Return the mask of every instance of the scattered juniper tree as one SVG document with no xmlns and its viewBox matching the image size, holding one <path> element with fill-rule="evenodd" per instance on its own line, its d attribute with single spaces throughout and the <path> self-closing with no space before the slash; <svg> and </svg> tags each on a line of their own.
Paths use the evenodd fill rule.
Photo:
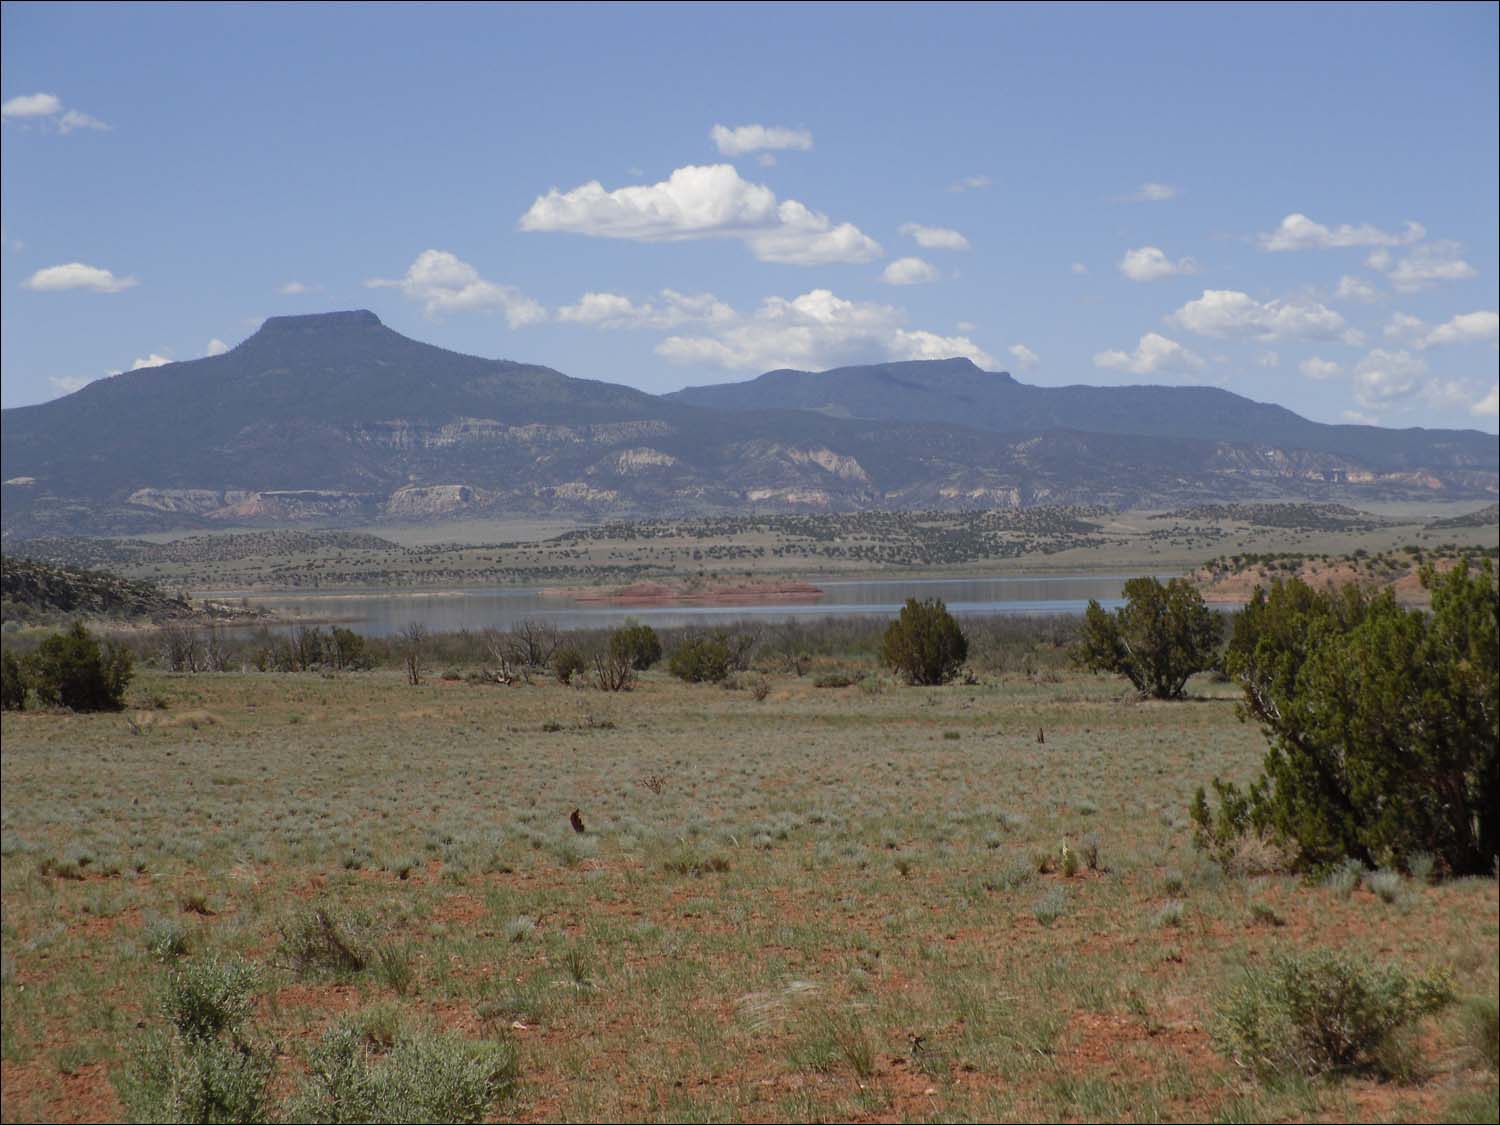
<svg viewBox="0 0 1500 1125">
<path fill-rule="evenodd" d="M 130 650 L 112 641 L 103 645 L 79 622 L 75 622 L 67 631 L 49 636 L 29 657 L 29 682 L 39 701 L 47 706 L 60 706 L 76 711 L 117 711 L 123 709 L 125 691 L 133 674 L 133 661 Z"/>
<path fill-rule="evenodd" d="M 611 654 L 628 662 L 635 671 L 646 671 L 661 659 L 663 649 L 659 638 L 653 627 L 629 620 L 625 625 L 610 635 L 609 644 Z"/>
<path fill-rule="evenodd" d="M 558 682 L 565 685 L 570 684 L 574 676 L 584 671 L 588 666 L 587 660 L 577 646 L 565 645 L 556 650 L 553 656 L 553 672 Z"/>
<path fill-rule="evenodd" d="M 1500 650 L 1500 600 L 1491 563 L 1474 572 L 1463 562 L 1443 575 L 1424 567 L 1421 580 L 1431 592 L 1431 611 L 1401 608 L 1388 590 L 1371 598 L 1350 585 L 1337 592 L 1315 590 L 1295 578 L 1258 591 L 1237 619 L 1225 659 L 1226 670 L 1244 689 L 1243 715 L 1259 722 L 1270 742 L 1262 777 L 1245 792 L 1215 778 L 1218 807 L 1212 811 L 1201 789 L 1192 810 L 1200 846 L 1222 852 L 1239 836 L 1252 831 L 1273 837 L 1303 869 L 1325 868 L 1351 858 L 1370 866 L 1403 864 L 1418 853 L 1431 853 L 1452 874 L 1483 874 L 1492 871 L 1500 855 Z"/>
<path fill-rule="evenodd" d="M 935 685 L 948 682 L 958 674 L 968 655 L 967 638 L 941 599 L 921 601 L 911 597 L 906 603 L 899 616 L 887 629 L 883 637 L 881 651 L 882 661 L 913 685 Z"/>
<path fill-rule="evenodd" d="M 1173 579 L 1164 585 L 1153 577 L 1131 579 L 1123 586 L 1127 604 L 1108 614 L 1095 599 L 1088 602 L 1081 639 L 1073 654 L 1076 662 L 1087 670 L 1120 673 L 1128 678 L 1143 698 L 1180 699 L 1190 676 L 1213 667 L 1219 640 L 1219 627 L 1199 592 L 1185 579 Z"/>
<path fill-rule="evenodd" d="M 726 679 L 732 669 L 734 657 L 726 638 L 722 633 L 691 636 L 686 638 L 675 647 L 668 660 L 668 668 L 674 676 L 691 683 L 708 682 L 719 683 Z"/>
</svg>

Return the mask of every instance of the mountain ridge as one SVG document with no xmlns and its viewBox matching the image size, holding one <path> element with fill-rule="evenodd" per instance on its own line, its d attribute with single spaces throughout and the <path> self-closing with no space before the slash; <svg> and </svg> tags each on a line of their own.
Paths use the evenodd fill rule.
<svg viewBox="0 0 1500 1125">
<path fill-rule="evenodd" d="M 1137 384 L 1116 387 L 1081 384 L 1047 387 L 1018 382 L 1009 372 L 986 372 L 967 358 L 851 366 L 816 373 L 782 368 L 742 382 L 687 387 L 665 396 L 675 401 L 718 409 L 777 408 L 816 410 L 835 416 L 874 420 L 918 417 L 1010 434 L 1062 428 L 1091 432 L 1265 443 L 1356 457 L 1382 468 L 1500 468 L 1494 437 L 1475 430 L 1396 429 L 1315 423 L 1278 404 L 1262 403 L 1216 387 Z M 1179 409 L 1161 409 L 1168 399 Z M 1183 403 L 1194 407 L 1184 415 Z"/>
<path fill-rule="evenodd" d="M 1294 432 L 1316 437 L 1337 430 L 1214 388 L 1034 388 L 959 359 L 841 368 L 820 375 L 786 370 L 715 390 L 729 405 L 706 406 L 685 392 L 660 397 L 605 381 L 576 379 L 546 366 L 465 355 L 400 335 L 366 309 L 271 319 L 239 345 L 220 355 L 123 373 L 51 402 L 1 413 L 5 536 L 146 531 L 183 527 L 410 521 L 473 513 L 659 516 L 739 509 L 798 510 L 983 507 L 1085 502 L 1124 506 L 1273 496 L 1494 495 L 1497 478 L 1493 438 L 1468 431 L 1374 431 L 1374 436 L 1408 434 L 1391 450 L 1360 454 L 1272 441 L 1234 441 L 1207 434 L 1136 432 L 1119 419 L 1138 413 L 1172 417 L 1179 428 L 1205 412 L 1182 407 L 1208 391 L 1222 430 L 1255 407 Z M 796 405 L 803 396 L 838 391 L 833 413 Z M 977 424 L 998 419 L 1021 428 L 1002 431 Z"/>
</svg>

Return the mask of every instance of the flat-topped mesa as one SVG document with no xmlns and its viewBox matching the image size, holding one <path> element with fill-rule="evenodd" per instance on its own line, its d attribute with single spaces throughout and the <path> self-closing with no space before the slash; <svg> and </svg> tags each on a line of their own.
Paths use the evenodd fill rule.
<svg viewBox="0 0 1500 1125">
<path fill-rule="evenodd" d="M 834 376 L 853 371 L 875 371 L 889 375 L 946 376 L 986 375 L 1013 382 L 1010 372 L 987 372 L 968 357 L 954 356 L 945 358 L 891 361 L 880 363 L 833 368 L 820 372 L 811 372 L 790 368 L 777 369 L 766 374 L 775 375 L 786 373 L 808 375 Z"/>
<path fill-rule="evenodd" d="M 955 356 L 946 358 L 899 361 L 876 365 L 883 373 L 897 377 L 905 375 L 933 379 L 946 377 L 951 378 L 981 377 L 1007 383 L 1015 383 L 1013 376 L 1008 371 L 987 371 L 968 357 Z"/>
<path fill-rule="evenodd" d="M 253 355 L 279 366 L 363 363 L 378 359 L 395 349 L 407 351 L 431 347 L 403 337 L 385 325 L 374 312 L 362 309 L 267 318 L 256 332 L 243 341 L 234 351 Z"/>
<path fill-rule="evenodd" d="M 371 311 L 362 309 L 312 314 L 268 317 L 251 339 L 259 337 L 322 336 L 383 327 L 381 320 Z"/>
</svg>

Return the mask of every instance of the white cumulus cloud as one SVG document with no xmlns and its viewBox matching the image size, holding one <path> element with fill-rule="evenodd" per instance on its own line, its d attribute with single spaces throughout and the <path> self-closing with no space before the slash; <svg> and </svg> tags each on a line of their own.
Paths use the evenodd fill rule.
<svg viewBox="0 0 1500 1125">
<path fill-rule="evenodd" d="M 1119 265 L 1119 270 L 1128 279 L 1138 282 L 1147 282 L 1174 275 L 1196 273 L 1197 267 L 1195 260 L 1187 256 L 1174 262 L 1159 248 L 1153 245 L 1127 250 Z"/>
<path fill-rule="evenodd" d="M 885 344 L 890 358 L 894 360 L 931 360 L 955 358 L 967 358 L 980 367 L 989 367 L 995 364 L 991 356 L 966 336 L 948 336 L 925 330 L 901 330 L 895 331 Z"/>
<path fill-rule="evenodd" d="M 638 303 L 623 295 L 606 292 L 586 292 L 575 305 L 559 307 L 556 318 L 561 322 L 608 329 L 625 328 L 671 328 L 687 323 L 723 324 L 736 319 L 736 311 L 710 293 L 686 294 L 670 289 L 663 289 L 655 300 Z"/>
<path fill-rule="evenodd" d="M 104 122 L 88 114 L 75 110 L 66 110 L 58 121 L 59 133 L 66 134 L 78 129 L 87 129 L 99 131 L 109 131 L 111 127 Z"/>
<path fill-rule="evenodd" d="M 221 355 L 229 351 L 231 347 L 227 343 L 216 337 L 210 339 L 207 344 L 204 353 L 206 357 L 211 357 Z"/>
<path fill-rule="evenodd" d="M 1126 371 L 1138 375 L 1165 373 L 1191 373 L 1202 369 L 1205 365 L 1203 358 L 1175 341 L 1154 332 L 1149 332 L 1141 337 L 1135 350 L 1131 353 L 1116 349 L 1099 352 L 1092 358 L 1095 366 Z"/>
<path fill-rule="evenodd" d="M 493 282 L 482 278 L 476 268 L 447 251 L 428 249 L 418 255 L 401 279 L 371 279 L 365 283 L 368 288 L 385 287 L 399 289 L 406 298 L 422 305 L 427 316 L 456 311 L 486 311 L 502 313 L 511 327 L 520 327 L 546 320 L 546 308 L 513 286 Z"/>
<path fill-rule="evenodd" d="M 1385 337 L 1392 340 L 1416 340 L 1426 336 L 1428 324 L 1420 318 L 1403 312 L 1394 312 L 1382 330 Z"/>
<path fill-rule="evenodd" d="M 1393 314 L 1383 329 L 1384 337 L 1421 349 L 1452 344 L 1500 342 L 1500 313 L 1490 310 L 1477 310 L 1470 313 L 1456 315 L 1435 328 L 1420 318 L 1400 311 Z"/>
<path fill-rule="evenodd" d="M 22 285 L 26 288 L 41 292 L 49 292 L 82 289 L 105 293 L 116 293 L 137 285 L 139 280 L 131 276 L 119 277 L 107 269 L 78 262 L 73 262 L 36 270 Z"/>
<path fill-rule="evenodd" d="M 1268 251 L 1294 251 L 1368 246 L 1396 246 L 1419 242 L 1426 236 L 1425 228 L 1419 223 L 1408 221 L 1402 233 L 1394 233 L 1366 224 L 1356 226 L 1347 224 L 1331 227 L 1316 222 L 1301 213 L 1293 213 L 1286 216 L 1275 231 L 1257 236 L 1262 249 Z"/>
<path fill-rule="evenodd" d="M 1416 247 L 1404 257 L 1394 261 L 1388 254 L 1377 263 L 1372 257 L 1371 266 L 1384 270 L 1392 287 L 1399 292 L 1410 293 L 1424 289 L 1438 282 L 1467 280 L 1478 275 L 1476 269 L 1462 258 L 1460 244 L 1449 241 L 1440 241 Z"/>
<path fill-rule="evenodd" d="M 737 156 L 764 150 L 791 150 L 810 151 L 813 147 L 813 137 L 810 130 L 752 124 L 743 125 L 731 128 L 716 123 L 709 132 L 720 153 L 729 156 Z"/>
<path fill-rule="evenodd" d="M 901 234 L 911 237 L 924 249 L 937 249 L 962 251 L 971 249 L 968 239 L 959 231 L 949 228 L 931 226 L 915 223 L 906 223 L 899 228 Z"/>
<path fill-rule="evenodd" d="M 744 241 L 759 260 L 789 264 L 814 265 L 869 262 L 884 253 L 879 244 L 850 223 L 834 224 L 828 217 L 795 200 L 778 201 L 771 188 L 744 180 L 732 164 L 679 167 L 663 182 L 608 191 L 596 180 L 566 192 L 555 189 L 537 198 L 518 223 L 523 231 L 564 232 L 639 241 L 672 241 L 711 238 L 735 238 Z"/>
<path fill-rule="evenodd" d="M 1353 379 L 1356 399 L 1363 407 L 1374 409 L 1407 397 L 1422 389 L 1428 370 L 1425 360 L 1404 350 L 1390 351 L 1383 349 L 1373 349 L 1354 368 Z"/>
<path fill-rule="evenodd" d="M 14 123 L 34 120 L 64 135 L 79 129 L 106 131 L 111 128 L 108 124 L 86 113 L 73 109 L 65 109 L 61 99 L 49 92 L 14 97 L 0 104 L 0 120 Z"/>
<path fill-rule="evenodd" d="M 1336 378 L 1342 374 L 1342 368 L 1339 363 L 1316 357 L 1312 357 L 1299 362 L 1299 369 L 1304 376 L 1319 381 L 1324 381 Z"/>
<path fill-rule="evenodd" d="M 1488 393 L 1481 399 L 1469 406 L 1469 413 L 1476 416 L 1494 419 L 1500 412 L 1500 381 L 1492 385 Z"/>
<path fill-rule="evenodd" d="M 291 280 L 279 286 L 277 290 L 280 295 L 291 296 L 304 295 L 317 290 L 317 286 L 310 285 L 299 280 Z"/>
<path fill-rule="evenodd" d="M 1261 303 L 1244 292 L 1228 290 L 1205 290 L 1201 297 L 1187 303 L 1168 317 L 1169 321 L 1197 334 L 1211 337 L 1270 340 L 1283 339 L 1358 342 L 1360 336 L 1348 326 L 1341 315 L 1319 303 L 1276 300 Z"/>
<path fill-rule="evenodd" d="M 54 376 L 48 378 L 48 383 L 57 391 L 60 396 L 74 393 L 95 380 L 95 377 L 87 376 Z"/>
<path fill-rule="evenodd" d="M 1369 303 L 1377 300 L 1379 295 L 1374 286 L 1364 279 L 1357 276 L 1345 274 L 1341 277 L 1335 292 L 1335 296 L 1340 299 L 1357 301 L 1363 303 Z"/>
<path fill-rule="evenodd" d="M 47 92 L 14 97 L 0 104 L 0 119 L 15 120 L 56 115 L 62 111 L 62 101 L 56 96 Z"/>
<path fill-rule="evenodd" d="M 1011 346 L 1007 349 L 1018 367 L 1023 370 L 1032 370 L 1040 364 L 1039 356 L 1031 349 L 1025 345 L 1019 343 Z"/>
<path fill-rule="evenodd" d="M 1123 201 L 1132 202 L 1153 202 L 1168 201 L 1175 198 L 1178 194 L 1177 188 L 1168 184 L 1157 182 L 1145 182 L 1136 191 L 1122 197 Z"/>
<path fill-rule="evenodd" d="M 920 329 L 906 329 L 904 310 L 885 304 L 844 299 L 826 289 L 815 289 L 794 298 L 768 297 L 754 313 L 714 327 L 711 335 L 673 335 L 657 344 L 656 353 L 676 364 L 755 370 L 794 368 L 819 370 L 837 366 L 877 361 L 966 357 L 982 366 L 993 366 L 993 359 L 967 336 L 947 336 Z"/>
<path fill-rule="evenodd" d="M 1474 312 L 1456 315 L 1424 336 L 1420 346 L 1428 347 L 1460 343 L 1483 342 L 1495 343 L 1500 340 L 1500 313 L 1490 310 L 1479 310 Z"/>
<path fill-rule="evenodd" d="M 145 357 L 137 357 L 130 366 L 131 371 L 162 366 L 173 362 L 170 357 L 152 352 Z"/>
<path fill-rule="evenodd" d="M 964 177 L 949 185 L 948 191 L 954 193 L 960 193 L 971 190 L 983 189 L 992 186 L 993 182 L 989 175 L 977 174 Z"/>
<path fill-rule="evenodd" d="M 893 261 L 886 266 L 881 275 L 881 280 L 888 284 L 899 285 L 906 285 L 930 283 L 939 280 L 939 272 L 932 265 L 917 257 L 905 257 Z"/>
</svg>

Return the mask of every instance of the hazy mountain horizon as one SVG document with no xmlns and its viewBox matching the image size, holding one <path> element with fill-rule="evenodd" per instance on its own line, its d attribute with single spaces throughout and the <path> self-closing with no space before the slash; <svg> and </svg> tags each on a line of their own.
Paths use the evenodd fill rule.
<svg viewBox="0 0 1500 1125">
<path fill-rule="evenodd" d="M 822 373 L 772 371 L 753 380 L 661 396 L 598 380 L 576 379 L 541 365 L 466 355 L 402 336 L 366 309 L 269 319 L 240 345 L 214 356 L 125 372 L 48 403 L 2 411 L 6 533 L 443 518 L 470 512 L 645 516 L 753 509 L 795 511 L 980 507 L 1080 503 L 1121 506 L 1254 496 L 1487 495 L 1497 487 L 1495 444 L 1479 432 L 1328 427 L 1212 387 L 1035 388 L 960 359 L 841 368 Z"/>
</svg>

